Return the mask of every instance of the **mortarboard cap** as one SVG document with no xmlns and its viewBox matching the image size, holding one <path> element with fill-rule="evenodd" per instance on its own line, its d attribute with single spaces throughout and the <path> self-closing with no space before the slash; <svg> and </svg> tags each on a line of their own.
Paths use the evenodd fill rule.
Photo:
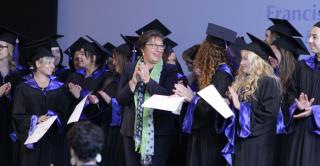
<svg viewBox="0 0 320 166">
<path fill-rule="evenodd" d="M 178 44 L 169 38 L 165 38 L 164 41 L 164 45 L 167 47 L 173 48 L 177 46 Z"/>
<path fill-rule="evenodd" d="M 299 46 L 296 50 L 296 54 L 301 55 L 310 55 L 310 54 L 306 46 L 302 40 L 303 39 L 298 38 L 294 38 L 299 44 Z"/>
<path fill-rule="evenodd" d="M 31 64 L 34 64 L 35 61 L 41 59 L 39 58 L 48 57 L 54 57 L 51 51 L 50 52 L 47 48 L 43 47 L 39 46 L 41 47 L 30 45 L 27 47 L 26 47 L 28 54 L 29 52 L 30 60 Z"/>
<path fill-rule="evenodd" d="M 87 44 L 88 44 L 92 43 L 83 37 L 79 37 L 81 38 L 78 38 L 75 42 L 71 44 L 72 45 L 63 52 L 71 57 L 73 57 L 74 52 L 81 48 L 81 46 Z"/>
<path fill-rule="evenodd" d="M 247 44 L 244 39 L 244 37 L 237 37 L 234 43 L 232 43 L 228 46 L 231 51 L 232 60 L 235 60 L 231 63 L 236 63 L 234 64 L 233 64 L 235 69 L 236 70 L 240 64 L 241 60 L 241 51 Z"/>
<path fill-rule="evenodd" d="M 48 36 L 44 38 L 42 38 L 40 39 L 26 44 L 25 46 L 28 47 L 30 46 L 35 47 L 43 47 L 49 49 L 47 50 L 51 50 L 51 47 L 60 47 L 57 41 L 57 39 L 63 37 L 63 35 L 55 34 L 53 35 Z"/>
<path fill-rule="evenodd" d="M 112 44 L 113 43 L 108 42 L 106 43 L 102 46 L 110 52 L 113 52 L 111 51 L 117 47 Z"/>
<path fill-rule="evenodd" d="M 15 45 L 17 41 L 17 38 L 19 42 L 21 42 L 22 38 L 22 36 L 21 35 L 6 27 L 0 26 L 0 41 L 4 41 L 11 44 L 11 45 L 15 46 Z"/>
<path fill-rule="evenodd" d="M 135 36 L 126 36 L 122 34 L 120 34 L 122 38 L 125 42 L 127 44 L 131 47 L 131 49 L 135 48 L 136 49 L 138 45 L 138 43 L 139 37 Z"/>
<path fill-rule="evenodd" d="M 101 44 L 91 37 L 87 35 L 85 36 L 92 41 L 91 44 L 92 47 L 88 47 L 87 49 L 97 56 L 100 55 L 106 58 L 108 57 L 112 57 L 112 52 L 111 52 L 102 46 Z"/>
<path fill-rule="evenodd" d="M 128 43 L 123 43 L 125 44 L 122 44 L 115 48 L 115 50 L 119 52 L 123 55 L 127 56 L 127 57 L 131 58 L 132 55 L 130 45 L 126 44 Z"/>
<path fill-rule="evenodd" d="M 137 48 L 139 47 L 138 44 L 139 37 L 135 36 L 125 36 L 122 34 L 120 34 L 123 39 L 125 42 L 129 47 L 132 53 L 131 55 L 132 57 L 132 62 L 134 62 L 137 58 L 137 53 L 139 49 Z"/>
<path fill-rule="evenodd" d="M 288 51 L 293 53 L 294 54 L 296 59 L 298 58 L 299 54 L 303 53 L 307 53 L 308 55 L 308 51 L 304 45 L 302 41 L 301 40 L 301 44 L 297 39 L 291 37 L 287 37 L 283 36 L 284 37 L 279 38 L 272 43 L 272 45 L 274 45 L 278 47 L 278 48 L 282 48 Z"/>
<path fill-rule="evenodd" d="M 320 28 L 320 21 L 315 24 L 313 26 Z"/>
<path fill-rule="evenodd" d="M 298 37 L 302 37 L 302 36 L 298 31 L 289 21 L 285 19 L 269 18 L 273 23 L 275 25 L 273 25 L 267 29 L 270 30 L 280 34 L 283 35 L 291 37 L 295 36 Z"/>
<path fill-rule="evenodd" d="M 270 46 L 263 41 L 249 33 L 247 33 L 252 42 L 247 45 L 243 48 L 243 50 L 247 50 L 253 52 L 259 56 L 266 61 L 268 61 L 268 57 L 271 56 L 276 59 L 278 59 L 277 58 L 272 50 Z"/>
<path fill-rule="evenodd" d="M 174 52 L 173 49 L 173 48 L 177 46 L 178 44 L 169 38 L 165 38 L 164 41 L 163 40 L 165 46 L 164 53 L 169 53 Z"/>
<path fill-rule="evenodd" d="M 228 45 L 234 42 L 235 42 L 237 33 L 231 30 L 221 26 L 215 24 L 209 23 L 207 27 L 207 31 L 206 32 L 207 36 L 206 40 L 210 42 L 212 42 L 222 47 L 225 47 L 226 43 Z"/>
<path fill-rule="evenodd" d="M 125 42 L 133 47 L 133 46 L 137 46 L 139 38 L 138 36 L 126 36 L 122 34 L 120 34 L 120 35 Z"/>
<path fill-rule="evenodd" d="M 168 28 L 157 19 L 154 20 L 143 27 L 136 31 L 136 33 L 140 36 L 145 32 L 152 30 L 156 30 L 160 32 L 161 32 L 162 35 L 166 36 L 170 34 L 171 32 Z"/>
</svg>

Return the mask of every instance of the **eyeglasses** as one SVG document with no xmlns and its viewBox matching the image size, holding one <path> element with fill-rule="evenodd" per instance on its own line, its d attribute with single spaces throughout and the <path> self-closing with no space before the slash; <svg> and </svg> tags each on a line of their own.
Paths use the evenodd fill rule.
<svg viewBox="0 0 320 166">
<path fill-rule="evenodd" d="M 163 51 L 165 49 L 165 45 L 159 45 L 152 43 L 147 43 L 145 44 L 151 47 L 151 48 L 155 48 L 159 49 Z"/>
<path fill-rule="evenodd" d="M 4 48 L 8 48 L 8 46 L 6 46 L 0 45 L 0 50 L 2 50 Z"/>
</svg>

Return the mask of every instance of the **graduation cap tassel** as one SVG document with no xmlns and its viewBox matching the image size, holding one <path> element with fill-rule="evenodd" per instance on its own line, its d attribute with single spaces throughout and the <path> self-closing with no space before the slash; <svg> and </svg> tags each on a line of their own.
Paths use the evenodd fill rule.
<svg viewBox="0 0 320 166">
<path fill-rule="evenodd" d="M 14 62 L 18 65 L 19 57 L 19 41 L 17 37 L 13 51 L 13 58 Z"/>
<path fill-rule="evenodd" d="M 228 47 L 226 43 L 225 42 L 226 50 L 227 54 L 232 64 L 234 70 L 235 72 L 238 68 L 238 66 L 235 60 L 232 55 L 230 48 Z"/>
<path fill-rule="evenodd" d="M 136 58 L 137 54 L 136 56 L 137 51 L 135 47 L 136 46 L 133 46 L 132 55 L 132 62 L 133 64 L 136 60 Z"/>
<path fill-rule="evenodd" d="M 16 68 L 19 72 L 20 71 L 25 69 L 25 67 L 19 64 L 19 54 L 20 56 L 19 49 L 19 41 L 17 37 L 13 51 L 13 60 L 16 64 Z"/>
</svg>

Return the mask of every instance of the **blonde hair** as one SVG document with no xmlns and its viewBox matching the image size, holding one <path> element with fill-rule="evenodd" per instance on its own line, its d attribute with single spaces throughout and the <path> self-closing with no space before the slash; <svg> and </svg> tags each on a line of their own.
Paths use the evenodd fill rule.
<svg viewBox="0 0 320 166">
<path fill-rule="evenodd" d="M 247 101 L 252 98 L 256 98 L 253 95 L 256 90 L 257 90 L 258 86 L 258 81 L 260 78 L 265 76 L 273 78 L 278 81 L 277 82 L 279 87 L 281 87 L 279 81 L 275 75 L 272 67 L 265 61 L 256 54 L 250 51 L 246 50 L 242 50 L 242 53 L 246 54 L 248 56 L 250 65 L 250 70 L 249 74 L 244 72 L 243 68 L 240 66 L 238 73 L 232 86 L 236 91 L 239 95 L 240 101 Z"/>
<path fill-rule="evenodd" d="M 16 64 L 13 59 L 13 54 L 14 46 L 11 44 L 6 42 L 8 47 L 7 49 L 8 51 L 8 56 L 9 70 L 11 71 L 15 71 L 16 69 Z"/>
<path fill-rule="evenodd" d="M 39 64 L 47 64 L 51 62 L 54 62 L 54 57 L 50 57 L 47 56 L 43 57 L 39 59 L 34 62 L 34 68 L 35 72 L 37 69 L 36 63 L 38 60 Z"/>
</svg>

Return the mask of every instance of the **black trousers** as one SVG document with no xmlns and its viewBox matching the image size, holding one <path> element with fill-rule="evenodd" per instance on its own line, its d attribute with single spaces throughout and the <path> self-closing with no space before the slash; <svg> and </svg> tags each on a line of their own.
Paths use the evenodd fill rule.
<svg viewBox="0 0 320 166">
<path fill-rule="evenodd" d="M 175 136 L 169 135 L 171 136 L 165 135 L 163 136 L 154 136 L 155 140 L 154 145 L 155 143 L 154 150 L 154 154 L 152 158 L 152 165 L 150 166 L 165 166 L 171 149 L 174 137 Z M 129 136 L 122 136 L 125 150 L 125 155 L 127 166 L 140 166 L 140 154 L 136 152 L 135 151 L 135 145 L 133 137 Z"/>
</svg>

